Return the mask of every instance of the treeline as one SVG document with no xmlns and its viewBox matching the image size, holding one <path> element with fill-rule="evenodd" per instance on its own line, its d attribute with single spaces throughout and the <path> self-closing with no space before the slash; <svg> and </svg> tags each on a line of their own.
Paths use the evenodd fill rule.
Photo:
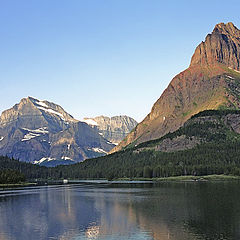
<svg viewBox="0 0 240 240">
<path fill-rule="evenodd" d="M 192 116 L 191 119 L 192 119 L 205 116 L 226 116 L 228 114 L 240 114 L 240 110 L 232 109 L 225 109 L 221 110 L 205 110 L 198 113 Z"/>
<path fill-rule="evenodd" d="M 65 178 L 72 179 L 93 179 L 106 178 L 110 179 L 117 178 L 141 178 L 164 177 L 174 176 L 195 175 L 199 176 L 213 174 L 223 174 L 240 175 L 240 134 L 236 133 L 218 117 L 231 113 L 239 114 L 240 112 L 235 110 L 225 110 L 221 111 L 209 110 L 198 114 L 195 116 L 216 116 L 215 121 L 195 121 L 194 117 L 182 127 L 176 131 L 168 134 L 161 138 L 140 144 L 136 147 L 131 148 L 127 148 L 119 152 L 99 158 L 85 160 L 84 162 L 66 166 L 60 166 L 53 168 L 42 167 L 28 163 L 21 162 L 7 157 L 0 157 L 0 171 L 10 169 L 24 175 L 27 180 L 40 179 L 61 179 Z M 165 138 L 171 138 L 184 135 L 189 138 L 196 137 L 201 140 L 201 144 L 192 149 L 167 153 L 148 149 L 148 147 L 153 147 L 160 143 Z"/>
<path fill-rule="evenodd" d="M 30 180 L 41 180 L 62 179 L 63 177 L 63 171 L 61 167 L 57 168 L 48 168 L 44 166 L 35 165 L 30 163 L 24 162 L 10 158 L 6 156 L 0 156 L 0 170 L 3 174 L 3 178 L 2 183 L 8 183 L 7 181 L 6 174 L 4 173 L 8 172 L 10 174 L 9 170 L 13 170 L 16 174 L 14 175 L 24 176 L 25 179 L 29 181 Z M 69 174 L 69 178 L 71 177 Z"/>
<path fill-rule="evenodd" d="M 239 118 L 240 116 L 240 111 L 234 110 L 206 110 L 195 115 L 189 120 L 187 122 L 184 126 L 173 132 L 171 132 L 158 139 L 152 140 L 139 144 L 136 148 L 150 147 L 158 144 L 167 138 L 172 139 L 184 135 L 189 138 L 196 137 L 200 138 L 204 142 L 215 142 L 217 143 L 229 141 L 235 141 L 236 139 L 240 139 L 240 135 L 236 133 L 220 119 L 217 117 L 224 116 L 230 113 L 239 114 Z M 203 122 L 199 121 L 199 122 L 192 120 L 196 118 L 195 116 L 211 116 L 216 117 L 214 121 L 207 121 Z"/>
<path fill-rule="evenodd" d="M 10 158 L 6 156 L 0 156 L 0 182 L 1 184 L 10 183 L 16 183 L 25 181 L 27 179 L 33 179 L 40 178 L 47 179 L 48 177 L 48 169 L 45 167 L 39 167 L 41 166 L 30 164 L 32 163 L 21 162 L 12 158 Z"/>
<path fill-rule="evenodd" d="M 240 175 L 240 141 L 234 142 L 210 143 L 201 144 L 193 149 L 169 153 L 155 151 L 153 150 L 146 150 L 139 152 L 135 152 L 130 149 L 112 154 L 107 156 L 93 159 L 89 159 L 81 163 L 65 166 L 60 166 L 53 168 L 42 167 L 28 163 L 25 163 L 5 157 L 0 157 L 0 172 L 4 170 L 11 169 L 17 171 L 25 176 L 25 178 L 29 180 L 38 179 L 61 179 L 65 178 L 72 179 L 94 179 L 105 178 L 109 179 L 118 178 L 141 178 L 164 177 L 175 176 L 194 175 L 198 176 L 214 174 Z"/>
<path fill-rule="evenodd" d="M 23 174 L 18 171 L 13 170 L 9 169 L 5 170 L 0 170 L 0 184 L 11 184 L 16 183 L 25 182 L 25 178 L 24 174 Z"/>
<path fill-rule="evenodd" d="M 163 177 L 187 175 L 194 175 L 199 176 L 213 174 L 225 174 L 240 175 L 240 142 L 226 142 L 222 143 L 208 143 L 200 145 L 193 149 L 169 153 L 157 152 L 152 150 L 144 151 L 138 153 L 131 150 L 130 149 L 100 158 L 87 160 L 82 163 L 69 166 L 62 166 L 56 167 L 61 171 L 63 177 L 80 178 L 125 178 L 123 177 L 132 178 L 142 178 Z"/>
<path fill-rule="evenodd" d="M 163 140 L 168 138 L 171 139 L 184 135 L 189 138 L 193 137 L 197 137 L 201 139 L 202 139 L 203 142 L 224 142 L 227 140 L 232 140 L 231 137 L 233 138 L 236 136 L 240 136 L 232 131 L 223 124 L 224 123 L 218 122 L 212 122 L 208 121 L 203 123 L 199 122 L 193 122 L 190 124 L 184 126 L 175 131 L 176 132 L 169 133 L 159 139 L 147 141 L 140 144 L 135 148 L 151 147 L 156 145 L 162 142 Z"/>
</svg>

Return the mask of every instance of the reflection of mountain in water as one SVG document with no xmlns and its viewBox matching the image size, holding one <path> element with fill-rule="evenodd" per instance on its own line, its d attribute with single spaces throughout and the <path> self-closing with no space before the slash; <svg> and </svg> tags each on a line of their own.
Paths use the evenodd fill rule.
<svg viewBox="0 0 240 240">
<path fill-rule="evenodd" d="M 177 239 L 175 240 L 185 239 L 240 239 L 240 232 L 238 225 L 240 218 L 240 205 L 238 200 L 240 191 L 239 184 L 229 183 L 189 183 L 185 184 L 181 183 L 173 183 L 169 184 L 162 184 L 160 188 L 153 188 L 149 191 L 144 192 L 138 196 L 134 196 L 133 201 L 126 205 L 121 201 L 117 201 L 124 209 L 128 209 L 129 213 L 128 218 L 134 222 L 136 222 L 141 229 L 150 232 L 154 240 Z"/>
<path fill-rule="evenodd" d="M 240 191 L 239 184 L 229 183 L 168 183 L 164 183 L 155 188 L 151 185 L 111 185 L 85 185 L 44 187 L 10 192 L 1 192 L 0 199 L 0 239 L 45 239 L 103 239 L 138 239 L 171 240 L 218 239 L 239 239 L 240 235 L 238 225 L 240 218 L 240 205 L 238 198 Z"/>
</svg>

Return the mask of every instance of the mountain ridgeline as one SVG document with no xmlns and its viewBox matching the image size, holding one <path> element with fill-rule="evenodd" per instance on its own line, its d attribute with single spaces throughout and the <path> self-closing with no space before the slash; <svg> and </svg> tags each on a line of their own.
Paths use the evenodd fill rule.
<svg viewBox="0 0 240 240">
<path fill-rule="evenodd" d="M 117 146 L 111 152 L 117 151 L 130 144 L 135 145 L 150 140 L 159 138 L 170 132 L 177 130 L 181 126 L 192 116 L 198 112 L 210 109 L 239 109 L 240 105 L 240 30 L 235 27 L 232 23 L 221 23 L 216 25 L 212 33 L 208 34 L 204 42 L 200 43 L 192 57 L 190 66 L 185 70 L 174 77 L 167 88 L 153 106 L 151 111 L 142 122 L 138 124 L 134 130 Z"/>
<path fill-rule="evenodd" d="M 9 156 L 22 161 L 26 161 L 34 163 L 43 163 L 52 165 L 59 164 L 67 164 L 82 161 L 90 157 L 96 157 L 109 151 L 114 145 L 110 144 L 107 140 L 103 138 L 93 129 L 86 124 L 75 119 L 70 115 L 60 106 L 47 101 L 40 101 L 31 97 L 23 99 L 12 108 L 3 112 L 0 119 L 0 154 Z"/>
<path fill-rule="evenodd" d="M 71 164 L 82 161 L 88 158 L 92 158 L 104 155 L 112 149 L 115 145 L 101 135 L 101 134 L 97 128 L 93 128 L 84 122 L 79 121 L 75 119 L 60 106 L 56 104 L 46 101 L 41 101 L 31 97 L 21 99 L 20 103 L 15 105 L 10 109 L 3 112 L 0 118 L 0 155 L 5 155 L 24 161 L 49 166 L 54 166 L 60 164 Z"/>
<path fill-rule="evenodd" d="M 94 179 L 105 178 L 109 179 L 120 178 L 157 178 L 175 176 L 183 176 L 190 175 L 201 176 L 215 174 L 236 175 L 240 176 L 240 110 L 206 110 L 191 117 L 181 128 L 158 139 L 142 143 L 137 146 L 129 146 L 123 150 L 106 156 L 92 159 L 88 159 L 82 162 L 66 166 L 58 166 L 54 168 L 47 168 L 2 157 L 0 160 L 0 172 L 9 169 L 20 172 L 28 179 L 61 179 L 65 178 L 72 179 Z"/>
<path fill-rule="evenodd" d="M 133 118 L 126 116 L 115 116 L 110 118 L 105 116 L 97 116 L 99 117 L 91 118 L 84 118 L 84 120 L 83 121 L 99 131 L 99 134 L 112 143 L 116 145 L 120 143 L 130 132 L 134 127 L 136 127 L 137 123 Z"/>
<path fill-rule="evenodd" d="M 126 134 L 137 123 L 123 116 L 117 119 L 101 117 L 83 120 L 89 124 L 75 120 L 60 107 L 46 101 L 41 101 L 31 98 L 24 99 L 17 105 L 3 113 L 0 120 L 0 154 L 12 156 L 16 158 L 34 159 L 35 154 L 40 160 L 46 156 L 50 158 L 63 159 L 67 157 L 76 161 L 87 160 L 68 166 L 60 166 L 49 169 L 37 166 L 33 168 L 29 165 L 20 168 L 25 169 L 22 173 L 28 178 L 42 176 L 55 179 L 62 178 L 82 179 L 91 178 L 141 178 L 164 177 L 184 175 L 192 175 L 227 174 L 240 175 L 240 37 L 240 31 L 231 23 L 221 23 L 216 25 L 212 33 L 207 35 L 206 39 L 196 49 L 191 61 L 189 68 L 174 77 L 167 88 L 154 105 L 151 111 L 144 120 L 135 127 L 120 143 L 112 149 L 117 137 Z M 7 166 L 12 165 L 12 170 L 17 171 L 23 163 L 17 162 L 13 165 L 9 159 L 5 160 Z M 112 154 L 105 156 L 99 156 L 102 150 L 107 151 L 111 150 Z M 0 160 L 0 169 L 5 168 Z M 121 124 L 117 124 L 119 119 L 123 120 Z M 29 171 L 30 167 L 34 172 Z M 121 126 L 122 130 L 117 129 Z M 86 158 L 97 157 L 93 159 Z"/>
</svg>

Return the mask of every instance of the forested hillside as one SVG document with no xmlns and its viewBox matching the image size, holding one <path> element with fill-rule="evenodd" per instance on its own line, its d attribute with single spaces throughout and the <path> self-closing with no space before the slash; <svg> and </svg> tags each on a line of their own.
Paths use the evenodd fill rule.
<svg viewBox="0 0 240 240">
<path fill-rule="evenodd" d="M 204 111 L 194 116 L 189 120 L 185 124 L 182 128 L 159 139 L 143 143 L 133 147 L 129 146 L 123 150 L 110 155 L 98 158 L 85 160 L 84 162 L 68 166 L 60 166 L 53 168 L 40 167 L 29 163 L 25 163 L 5 157 L 0 157 L 0 171 L 4 169 L 10 169 L 18 171 L 23 174 L 28 179 L 60 179 L 64 178 L 75 179 L 98 178 L 105 178 L 109 179 L 126 177 L 129 178 L 149 178 L 188 175 L 194 175 L 225 174 L 240 175 L 240 136 L 239 132 L 240 120 L 240 111 L 232 110 L 219 111 L 215 110 L 213 111 Z"/>
</svg>

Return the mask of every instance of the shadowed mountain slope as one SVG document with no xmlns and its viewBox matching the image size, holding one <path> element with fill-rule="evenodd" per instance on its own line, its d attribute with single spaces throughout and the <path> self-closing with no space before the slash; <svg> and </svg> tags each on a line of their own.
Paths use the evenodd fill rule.
<svg viewBox="0 0 240 240">
<path fill-rule="evenodd" d="M 46 101 L 41 101 L 31 97 L 21 99 L 20 103 L 15 105 L 10 109 L 3 112 L 0 118 L 0 155 L 6 155 L 24 161 L 52 166 L 58 164 L 66 164 L 78 162 L 90 158 L 104 155 L 115 146 L 102 137 L 96 129 L 94 129 L 85 123 L 75 119 L 60 106 L 56 104 Z"/>
</svg>

